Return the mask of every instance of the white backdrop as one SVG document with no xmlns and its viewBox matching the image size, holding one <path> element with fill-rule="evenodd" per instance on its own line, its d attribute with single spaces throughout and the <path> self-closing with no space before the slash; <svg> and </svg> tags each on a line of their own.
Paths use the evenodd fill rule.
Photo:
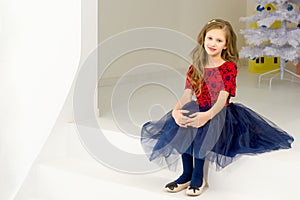
<svg viewBox="0 0 300 200">
<path fill-rule="evenodd" d="M 0 195 L 0 199 L 7 200 L 12 199 L 18 190 L 51 131 L 60 112 L 68 94 L 80 61 L 81 47 L 81 23 L 80 19 L 81 15 L 81 0 L 29 0 L 25 1 L 21 0 L 1 0 L 0 5 L 0 92 L 1 96 L 0 111 L 0 184 L 1 190 Z"/>
</svg>

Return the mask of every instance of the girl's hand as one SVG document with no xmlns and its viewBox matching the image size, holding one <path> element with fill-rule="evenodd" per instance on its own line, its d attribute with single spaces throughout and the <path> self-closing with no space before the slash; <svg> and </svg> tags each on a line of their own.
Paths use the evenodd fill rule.
<svg viewBox="0 0 300 200">
<path fill-rule="evenodd" d="M 190 118 L 183 114 L 186 114 L 190 112 L 187 110 L 173 110 L 172 113 L 173 118 L 174 118 L 177 125 L 181 127 L 185 127 L 186 129 L 187 125 L 187 120 L 190 120 L 188 119 Z"/>
<path fill-rule="evenodd" d="M 186 125 L 189 126 L 191 126 L 197 128 L 201 127 L 207 123 L 211 118 L 211 116 L 209 112 L 196 112 L 196 113 L 189 115 L 189 117 L 187 121 L 186 120 Z"/>
</svg>

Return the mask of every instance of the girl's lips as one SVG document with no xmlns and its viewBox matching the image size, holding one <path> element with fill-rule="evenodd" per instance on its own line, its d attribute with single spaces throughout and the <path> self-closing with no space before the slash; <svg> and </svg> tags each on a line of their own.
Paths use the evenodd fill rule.
<svg viewBox="0 0 300 200">
<path fill-rule="evenodd" d="M 211 51 L 215 51 L 217 49 L 209 47 L 207 48 Z"/>
</svg>

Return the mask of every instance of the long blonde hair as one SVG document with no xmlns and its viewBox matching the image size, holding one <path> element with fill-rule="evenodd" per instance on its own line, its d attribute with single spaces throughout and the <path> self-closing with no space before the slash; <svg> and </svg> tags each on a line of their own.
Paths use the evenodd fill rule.
<svg viewBox="0 0 300 200">
<path fill-rule="evenodd" d="M 222 59 L 226 61 L 237 62 L 239 58 L 237 47 L 237 37 L 230 23 L 224 20 L 220 19 L 213 19 L 206 24 L 203 28 L 199 34 L 197 39 L 198 43 L 196 47 L 192 50 L 191 55 L 193 63 L 192 68 L 193 66 L 193 71 L 190 78 L 190 83 L 195 87 L 195 93 L 198 93 L 203 83 L 204 75 L 204 68 L 208 63 L 208 59 L 207 54 L 204 48 L 204 43 L 205 37 L 207 32 L 213 29 L 221 29 L 225 31 L 226 44 L 227 48 L 222 51 L 221 55 Z"/>
</svg>

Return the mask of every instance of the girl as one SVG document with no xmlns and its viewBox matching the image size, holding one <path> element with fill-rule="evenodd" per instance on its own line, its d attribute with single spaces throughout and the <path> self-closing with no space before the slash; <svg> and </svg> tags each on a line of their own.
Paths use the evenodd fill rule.
<svg viewBox="0 0 300 200">
<path fill-rule="evenodd" d="M 181 154 L 183 171 L 180 177 L 165 186 L 167 192 L 178 192 L 187 188 L 186 195 L 196 196 L 202 193 L 206 183 L 203 177 L 203 170 L 204 160 L 208 160 L 216 164 L 217 169 L 221 169 L 225 167 L 240 155 L 245 154 L 253 154 L 266 152 L 274 150 L 291 148 L 291 144 L 294 139 L 274 124 L 248 108 L 240 104 L 234 103 L 230 103 L 230 98 L 235 96 L 237 68 L 235 62 L 238 62 L 238 53 L 236 43 L 236 36 L 229 22 L 219 19 L 215 19 L 208 22 L 203 28 L 198 37 L 198 44 L 192 52 L 192 57 L 193 63 L 188 69 L 185 89 L 183 95 L 173 109 L 157 122 L 149 122 L 143 125 L 141 141 L 143 148 L 149 155 L 150 161 L 156 161 L 161 165 L 166 165 L 170 168 L 176 166 L 176 161 Z M 193 93 L 196 97 L 197 101 L 192 100 Z"/>
</svg>

